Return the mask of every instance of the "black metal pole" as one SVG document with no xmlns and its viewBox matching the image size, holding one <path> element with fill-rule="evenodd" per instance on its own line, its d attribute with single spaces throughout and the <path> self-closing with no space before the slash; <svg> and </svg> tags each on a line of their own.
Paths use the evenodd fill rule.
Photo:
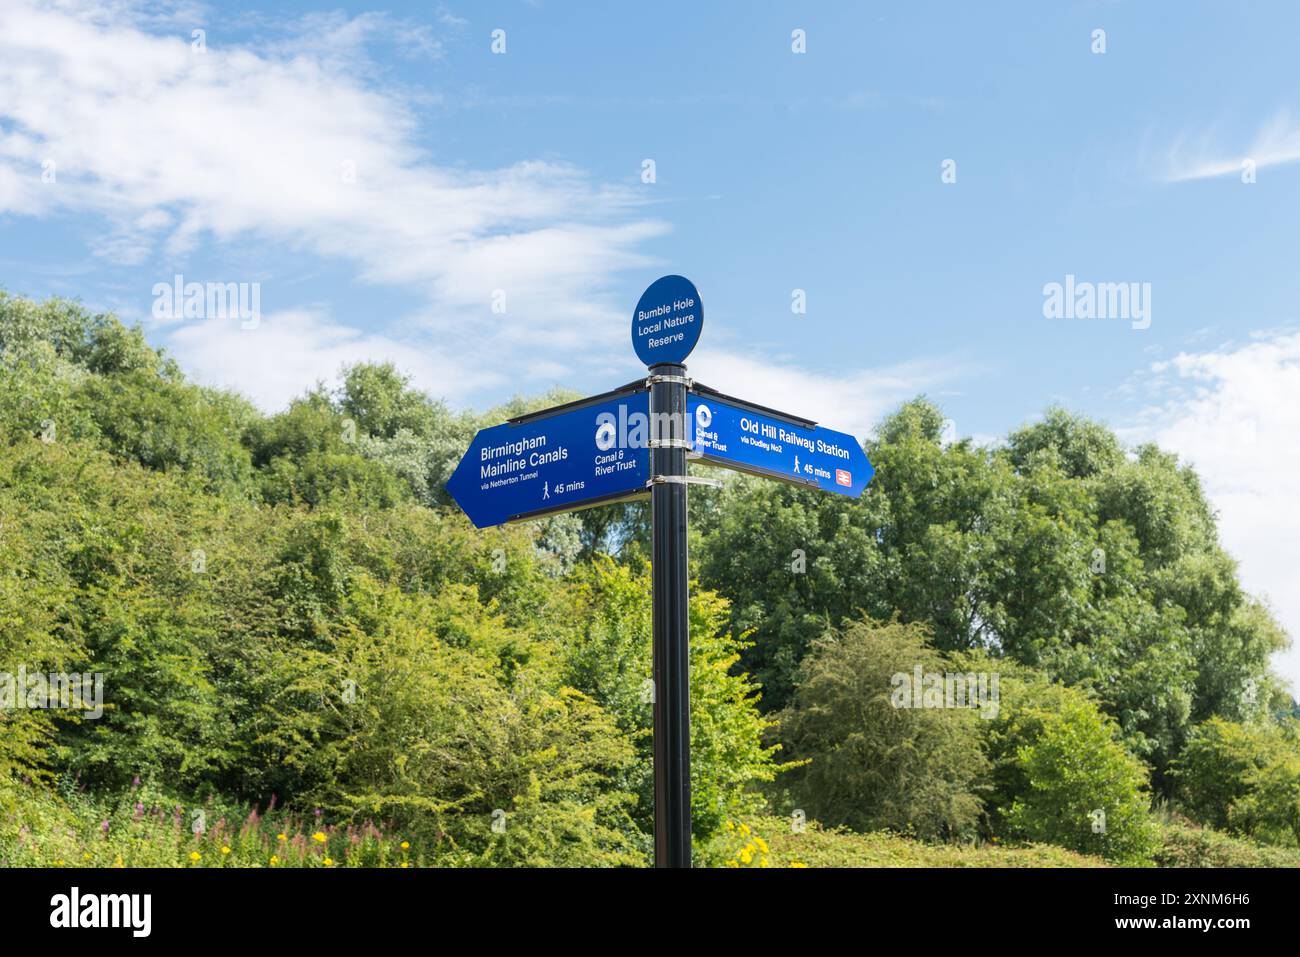
<svg viewBox="0 0 1300 957">
<path fill-rule="evenodd" d="M 655 862 L 657 867 L 691 867 L 688 584 L 686 450 L 687 387 L 685 365 L 665 364 L 650 367 L 650 377 L 665 377 L 669 380 L 651 382 L 651 470 L 652 540 L 655 828 Z"/>
</svg>

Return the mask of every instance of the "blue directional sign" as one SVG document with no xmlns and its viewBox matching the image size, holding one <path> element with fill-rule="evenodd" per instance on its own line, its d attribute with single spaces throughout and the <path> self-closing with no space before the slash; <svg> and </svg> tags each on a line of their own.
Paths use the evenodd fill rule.
<svg viewBox="0 0 1300 957">
<path fill-rule="evenodd" d="M 858 441 L 851 435 L 815 426 L 801 426 L 783 418 L 720 399 L 716 396 L 691 394 L 688 398 L 688 412 L 691 417 L 693 449 L 709 463 L 853 497 L 860 497 L 875 471 Z"/>
<path fill-rule="evenodd" d="M 562 407 L 553 414 L 479 430 L 446 487 L 477 528 L 484 528 L 523 518 L 531 518 L 645 494 L 651 456 L 647 446 L 648 392 L 641 390 L 596 399 L 580 405 Z"/>
<path fill-rule="evenodd" d="M 675 274 L 658 279 L 648 287 L 641 297 L 633 313 L 632 340 L 637 356 L 648 366 L 663 363 L 682 363 L 691 352 L 699 339 L 703 322 L 702 304 L 696 287 L 686 278 Z"/>
</svg>

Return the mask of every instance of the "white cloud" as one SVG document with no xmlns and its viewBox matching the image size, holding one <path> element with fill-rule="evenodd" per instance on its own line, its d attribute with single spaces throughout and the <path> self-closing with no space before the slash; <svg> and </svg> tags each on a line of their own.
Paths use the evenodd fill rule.
<svg viewBox="0 0 1300 957">
<path fill-rule="evenodd" d="M 333 385 L 342 367 L 360 361 L 393 362 L 416 386 L 434 394 L 462 400 L 468 390 L 504 385 L 502 378 L 479 374 L 467 379 L 457 362 L 429 344 L 398 341 L 379 334 L 368 334 L 337 323 L 319 312 L 303 310 L 273 313 L 262 317 L 256 329 L 242 329 L 238 319 L 210 319 L 186 322 L 170 338 L 170 350 L 189 375 L 203 384 L 235 389 L 266 409 L 280 409 L 319 380 Z M 449 382 L 459 386 L 459 390 L 448 390 Z"/>
<path fill-rule="evenodd" d="M 123 0 L 63 0 L 53 6 L 10 0 L 0 6 L 0 212 L 26 216 L 75 215 L 79 224 L 104 223 L 92 241 L 96 254 L 114 262 L 159 265 L 156 280 L 169 281 L 205 243 L 260 243 L 314 254 L 353 271 L 363 281 L 413 290 L 426 304 L 416 311 L 429 327 L 467 345 L 464 368 L 513 357 L 521 368 L 547 369 L 576 348 L 582 327 L 606 329 L 595 342 L 611 347 L 624 329 L 625 310 L 614 294 L 617 273 L 650 265 L 639 246 L 667 226 L 643 215 L 637 191 L 592 182 L 582 171 L 566 163 L 523 158 L 501 169 L 477 170 L 435 164 L 416 140 L 424 135 L 404 96 L 383 87 L 364 52 L 369 36 L 386 31 L 411 52 L 437 55 L 437 38 L 425 33 L 405 36 L 385 17 L 322 15 L 297 24 L 290 43 L 268 34 L 257 48 L 223 46 L 209 33 L 206 53 L 192 50 L 189 31 L 171 24 L 166 35 L 153 33 L 136 4 Z M 273 301 L 275 276 L 222 276 L 219 281 L 258 281 Z M 57 182 L 41 182 L 42 161 L 57 163 Z M 496 289 L 507 296 L 504 314 L 490 308 Z M 465 382 L 449 381 L 442 394 L 462 393 Z"/>
<path fill-rule="evenodd" d="M 1300 333 L 1280 331 L 1243 345 L 1228 344 L 1210 352 L 1183 354 L 1150 367 L 1163 400 L 1145 412 L 1132 434 L 1147 436 L 1195 465 L 1219 517 L 1220 536 L 1225 547 L 1239 562 L 1242 581 L 1250 592 L 1267 597 L 1290 634 L 1300 635 L 1300 481 Z M 1300 688 L 1300 648 L 1294 648 L 1278 658 L 1279 669 Z"/>
<path fill-rule="evenodd" d="M 778 363 L 741 354 L 701 346 L 689 364 L 690 374 L 709 387 L 791 414 L 811 419 L 828 428 L 853 434 L 861 441 L 867 437 L 884 416 L 901 403 L 926 390 L 950 382 L 965 370 L 955 361 L 920 360 L 876 368 L 837 372 L 810 369 L 793 363 Z"/>
<path fill-rule="evenodd" d="M 1244 162 L 1248 160 L 1254 164 L 1255 170 L 1300 160 L 1300 122 L 1295 121 L 1287 110 L 1282 110 L 1269 119 L 1258 131 L 1248 148 L 1239 153 L 1226 150 L 1215 141 L 1212 132 L 1205 131 L 1193 136 L 1182 136 L 1168 151 L 1162 162 L 1161 178 L 1173 182 L 1242 174 Z"/>
</svg>

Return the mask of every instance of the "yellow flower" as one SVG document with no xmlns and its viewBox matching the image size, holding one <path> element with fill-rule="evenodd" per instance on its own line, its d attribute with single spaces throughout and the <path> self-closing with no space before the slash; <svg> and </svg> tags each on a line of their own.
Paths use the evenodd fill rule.
<svg viewBox="0 0 1300 957">
<path fill-rule="evenodd" d="M 196 851 L 190 853 L 189 857 L 192 862 L 198 862 L 201 858 L 201 854 Z"/>
<path fill-rule="evenodd" d="M 273 868 L 278 865 L 280 861 L 278 855 L 272 855 L 270 859 L 270 864 Z"/>
<path fill-rule="evenodd" d="M 221 849 L 221 855 L 229 855 L 231 852 L 231 848 L 227 846 L 223 846 Z"/>
<path fill-rule="evenodd" d="M 277 840 L 281 842 L 287 842 L 287 836 L 283 833 L 279 833 L 277 836 Z"/>
<path fill-rule="evenodd" d="M 327 839 L 325 833 L 317 831 L 312 836 L 312 840 L 313 840 L 319 843 L 325 843 Z"/>
<path fill-rule="evenodd" d="M 793 868 L 801 868 L 806 869 L 807 865 L 803 863 L 799 862 L 791 862 L 790 867 Z"/>
<path fill-rule="evenodd" d="M 407 868 L 410 866 L 408 861 L 403 861 L 400 865 L 401 868 Z"/>
<path fill-rule="evenodd" d="M 752 861 L 754 850 L 752 845 L 747 845 L 738 853 L 739 860 L 743 863 L 747 865 Z"/>
<path fill-rule="evenodd" d="M 333 861 L 331 857 L 326 857 L 323 862 L 324 866 L 329 867 L 333 866 Z"/>
<path fill-rule="evenodd" d="M 729 860 L 725 862 L 727 867 L 735 868 L 739 868 L 739 863 L 734 860 Z"/>
<path fill-rule="evenodd" d="M 769 860 L 765 855 L 760 861 L 760 868 L 766 868 L 770 867 Z"/>
<path fill-rule="evenodd" d="M 56 859 L 55 862 L 55 866 L 63 866 L 64 862 L 62 859 Z"/>
<path fill-rule="evenodd" d="M 408 850 L 410 846 L 408 841 L 403 841 L 400 845 L 402 850 Z"/>
<path fill-rule="evenodd" d="M 757 846 L 764 854 L 769 853 L 769 848 L 765 841 L 760 837 L 756 835 L 753 840 Z"/>
<path fill-rule="evenodd" d="M 725 821 L 725 826 L 728 831 L 735 831 L 735 824 L 730 820 Z"/>
<path fill-rule="evenodd" d="M 83 854 L 83 860 L 88 862 L 91 858 L 91 853 L 87 852 Z"/>
<path fill-rule="evenodd" d="M 113 868 L 123 868 L 124 866 L 122 858 L 119 856 L 115 861 Z"/>
<path fill-rule="evenodd" d="M 738 829 L 740 834 L 743 836 L 748 837 L 750 833 L 750 829 L 747 824 L 741 823 Z"/>
</svg>

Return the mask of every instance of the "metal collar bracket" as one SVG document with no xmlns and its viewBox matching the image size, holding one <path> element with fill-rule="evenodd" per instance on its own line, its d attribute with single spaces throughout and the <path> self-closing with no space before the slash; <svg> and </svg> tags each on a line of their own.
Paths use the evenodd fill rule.
<svg viewBox="0 0 1300 957">
<path fill-rule="evenodd" d="M 645 381 L 646 387 L 649 388 L 658 383 L 677 383 L 682 384 L 689 388 L 693 386 L 694 380 L 687 376 L 656 374 L 650 374 Z"/>
<path fill-rule="evenodd" d="M 688 485 L 693 484 L 704 485 L 721 489 L 723 483 L 719 480 L 696 476 L 662 475 L 651 477 L 646 483 L 646 487 L 661 484 L 677 484 Z"/>
<path fill-rule="evenodd" d="M 648 447 L 652 449 L 659 448 L 673 448 L 684 449 L 689 452 L 694 451 L 693 443 L 685 439 L 675 438 L 664 438 L 662 439 L 652 439 L 648 441 Z"/>
</svg>

